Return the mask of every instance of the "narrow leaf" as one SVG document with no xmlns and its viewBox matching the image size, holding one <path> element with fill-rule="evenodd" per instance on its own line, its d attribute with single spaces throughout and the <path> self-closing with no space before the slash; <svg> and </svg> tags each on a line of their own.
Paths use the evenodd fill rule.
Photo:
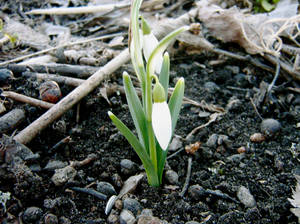
<svg viewBox="0 0 300 224">
<path fill-rule="evenodd" d="M 123 74 L 123 85 L 124 83 L 126 97 L 131 115 L 133 119 L 135 127 L 136 127 L 139 139 L 144 148 L 146 148 L 146 149 L 148 153 L 148 141 L 146 124 L 146 120 L 144 112 L 140 101 L 138 97 L 136 92 L 129 75 L 125 72 Z"/>
<path fill-rule="evenodd" d="M 172 131 L 174 132 L 178 118 L 182 103 L 182 101 L 184 94 L 184 79 L 182 78 L 180 78 L 177 82 L 175 86 L 174 91 L 171 96 L 168 104 L 169 106 L 170 111 L 172 120 Z"/>
<path fill-rule="evenodd" d="M 109 111 L 108 114 L 110 118 L 115 125 L 118 129 L 124 136 L 133 148 L 141 160 L 147 174 L 149 184 L 153 185 L 154 186 L 158 186 L 159 184 L 158 178 L 152 163 L 148 155 L 143 147 L 136 137 L 123 122 L 116 117 L 113 113 Z"/>
<path fill-rule="evenodd" d="M 160 75 L 159 78 L 159 80 L 165 91 L 166 97 L 166 101 L 168 97 L 169 78 L 170 63 L 169 54 L 167 52 L 164 54 L 163 61 L 163 62 Z"/>
</svg>

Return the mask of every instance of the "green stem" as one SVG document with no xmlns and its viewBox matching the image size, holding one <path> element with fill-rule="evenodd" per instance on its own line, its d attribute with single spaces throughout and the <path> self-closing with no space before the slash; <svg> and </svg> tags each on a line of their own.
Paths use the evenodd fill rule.
<svg viewBox="0 0 300 224">
<path fill-rule="evenodd" d="M 149 69 L 146 74 L 146 112 L 147 126 L 149 143 L 150 159 L 151 160 L 154 167 L 156 174 L 158 169 L 157 166 L 157 156 L 156 152 L 155 139 L 152 127 L 152 116 L 151 118 L 152 110 L 152 81 L 150 71 L 149 73 Z"/>
</svg>

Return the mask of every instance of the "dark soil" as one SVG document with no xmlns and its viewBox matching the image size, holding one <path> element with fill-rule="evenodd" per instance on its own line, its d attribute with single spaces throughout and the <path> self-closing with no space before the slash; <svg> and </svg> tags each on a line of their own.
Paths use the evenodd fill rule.
<svg viewBox="0 0 300 224">
<path fill-rule="evenodd" d="M 299 158 L 300 134 L 296 126 L 300 121 L 300 95 L 286 88 L 298 85 L 293 81 L 287 82 L 284 78 L 280 77 L 272 91 L 271 97 L 267 97 L 258 105 L 257 110 L 263 119 L 272 118 L 280 122 L 282 128 L 262 142 L 250 142 L 250 136 L 255 133 L 260 133 L 262 120 L 257 114 L 251 101 L 257 99 L 263 82 L 271 84 L 273 74 L 236 60 L 228 59 L 218 65 L 211 66 L 210 61 L 218 59 L 218 55 L 203 53 L 194 57 L 183 54 L 174 56 L 171 62 L 171 77 L 170 86 L 174 86 L 178 77 L 184 76 L 186 84 L 185 96 L 193 100 L 224 108 L 226 112 L 214 122 L 198 131 L 187 140 L 182 140 L 182 145 L 178 150 L 199 141 L 202 145 L 194 155 L 187 154 L 184 150 L 169 159 L 167 167 L 179 175 L 178 183 L 170 184 L 165 178 L 163 185 L 158 188 L 149 187 L 146 177 L 138 184 L 137 189 L 127 196 L 137 200 L 145 208 L 150 208 L 155 216 L 170 223 L 185 223 L 192 220 L 202 223 L 297 223 L 297 219 L 290 211 L 291 205 L 287 199 L 291 197 L 296 181 L 293 174 L 300 174 Z M 107 112 L 112 111 L 133 130 L 133 126 L 124 94 L 115 93 L 109 96 L 110 106 L 105 99 L 99 96 L 100 87 L 83 99 L 80 104 L 80 120 L 76 122 L 76 108 L 72 109 L 32 140 L 27 146 L 35 153 L 39 154 L 39 158 L 26 161 L 24 165 L 30 169 L 33 173 L 24 168 L 22 173 L 16 174 L 14 166 L 3 161 L 0 164 L 0 191 L 11 193 L 11 199 L 6 204 L 7 211 L 3 215 L 2 221 L 22 219 L 27 208 L 35 206 L 41 209 L 41 215 L 32 223 L 47 223 L 44 218 L 53 213 L 61 223 L 83 223 L 108 223 L 104 210 L 107 202 L 90 195 L 70 190 L 71 187 L 85 187 L 91 184 L 91 188 L 96 189 L 95 183 L 102 181 L 111 183 L 118 193 L 123 182 L 131 176 L 143 172 L 142 168 L 136 168 L 131 174 L 125 174 L 121 169 L 121 159 L 129 159 L 140 166 L 141 162 L 131 147 L 110 121 Z M 51 180 L 54 172 L 43 169 L 49 161 L 54 160 L 66 162 L 83 160 L 95 153 L 98 159 L 76 169 L 77 173 L 74 179 L 60 186 L 55 186 Z M 209 116 L 199 116 L 200 112 L 210 111 L 186 103 L 182 109 L 175 133 L 184 138 L 195 128 L 208 122 Z M 12 80 L 10 89 L 23 94 L 38 98 L 38 81 L 26 79 L 15 73 L 16 79 Z M 46 110 L 10 101 L 10 108 L 23 108 L 26 112 L 26 121 L 17 127 L 19 132 L 46 111 Z M 242 186 L 247 187 L 257 203 L 252 207 L 245 206 L 237 196 L 238 189 Z M 192 157 L 192 167 L 188 190 L 182 198 L 180 195 L 186 179 L 189 156 Z M 49 151 L 55 144 L 66 136 L 70 136 L 72 140 L 53 151 Z M 212 193 L 203 194 L 191 190 L 194 185 L 199 185 L 207 192 L 211 191 L 220 192 L 219 196 Z M 122 67 L 113 76 L 110 82 L 121 84 Z M 210 145 L 207 140 L 214 134 L 226 140 Z M 233 51 L 241 51 L 235 46 L 221 45 L 221 48 Z M 68 86 L 61 86 L 63 97 L 73 89 Z M 46 206 L 48 199 L 56 199 L 60 202 L 52 206 Z M 122 211 L 117 208 L 113 208 L 116 215 Z M 245 147 L 242 153 L 240 147 Z M 11 135 L 12 131 L 5 134 Z"/>
</svg>

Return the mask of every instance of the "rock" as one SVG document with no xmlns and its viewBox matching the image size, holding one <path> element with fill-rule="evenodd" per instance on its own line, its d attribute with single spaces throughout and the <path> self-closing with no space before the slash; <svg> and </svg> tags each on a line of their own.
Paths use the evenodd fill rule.
<svg viewBox="0 0 300 224">
<path fill-rule="evenodd" d="M 59 223 L 62 224 L 71 224 L 71 221 L 67 218 L 63 216 L 59 218 Z"/>
<path fill-rule="evenodd" d="M 40 172 L 42 170 L 39 164 L 31 164 L 33 165 L 29 165 L 29 169 L 33 172 Z"/>
<path fill-rule="evenodd" d="M 53 214 L 47 214 L 44 218 L 44 223 L 47 224 L 57 224 L 58 223 L 58 219 L 57 216 L 56 216 Z"/>
<path fill-rule="evenodd" d="M 280 131 L 281 127 L 281 125 L 277 120 L 273 119 L 264 119 L 261 124 L 261 131 L 263 134 L 265 136 L 269 138 L 273 137 L 275 135 Z"/>
<path fill-rule="evenodd" d="M 107 219 L 107 223 L 110 224 L 118 224 L 120 223 L 118 214 L 117 213 L 115 210 L 112 210 L 110 214 Z"/>
<path fill-rule="evenodd" d="M 163 224 L 163 220 L 162 222 L 159 218 L 152 216 L 141 215 L 138 220 L 137 224 Z"/>
<path fill-rule="evenodd" d="M 123 202 L 123 208 L 130 211 L 136 216 L 141 213 L 142 209 L 143 209 L 140 203 L 135 199 L 130 198 L 126 198 Z"/>
<path fill-rule="evenodd" d="M 250 136 L 250 141 L 258 143 L 265 141 L 265 139 L 266 139 L 264 135 L 260 133 L 255 133 Z"/>
<path fill-rule="evenodd" d="M 71 166 L 67 166 L 64 168 L 60 169 L 56 169 L 54 174 L 51 179 L 53 183 L 57 186 L 60 186 L 69 181 L 72 181 L 76 175 L 77 173 L 77 171 Z"/>
<path fill-rule="evenodd" d="M 240 73 L 238 74 L 233 77 L 235 81 L 236 84 L 240 87 L 247 87 L 249 83 L 247 79 L 247 76 L 245 75 L 246 74 Z"/>
<path fill-rule="evenodd" d="M 188 192 L 191 198 L 195 200 L 199 200 L 203 198 L 204 196 L 205 198 L 206 193 L 205 189 L 201 186 L 197 184 L 198 185 L 193 185 L 189 187 Z"/>
<path fill-rule="evenodd" d="M 189 221 L 184 224 L 201 224 L 199 222 L 195 221 Z"/>
<path fill-rule="evenodd" d="M 204 111 L 200 111 L 198 114 L 199 117 L 202 118 L 206 118 L 210 116 L 211 114 L 211 113 Z"/>
<path fill-rule="evenodd" d="M 180 136 L 177 136 L 173 137 L 173 138 L 169 146 L 169 151 L 175 151 L 182 147 L 182 138 Z"/>
<path fill-rule="evenodd" d="M 111 179 L 114 185 L 118 187 L 118 188 L 122 187 L 123 183 L 122 179 L 119 174 L 116 173 L 112 175 Z"/>
<path fill-rule="evenodd" d="M 120 224 L 133 224 L 137 221 L 136 220 L 132 212 L 128 210 L 124 209 L 121 211 L 120 218 Z"/>
<path fill-rule="evenodd" d="M 50 171 L 54 171 L 54 170 L 63 168 L 67 166 L 68 164 L 67 162 L 63 162 L 58 160 L 52 160 L 51 162 L 50 160 L 44 168 L 44 170 Z"/>
<path fill-rule="evenodd" d="M 215 148 L 217 147 L 218 135 L 216 134 L 212 134 L 207 141 L 206 144 L 208 147 Z"/>
<path fill-rule="evenodd" d="M 168 182 L 169 183 L 174 185 L 178 184 L 178 180 L 179 176 L 178 175 L 175 171 L 171 170 L 167 170 L 165 173 L 165 177 Z"/>
<path fill-rule="evenodd" d="M 126 159 L 122 159 L 120 164 L 121 168 L 121 172 L 126 175 L 131 175 L 136 173 L 137 171 L 137 165 L 133 162 L 130 160 Z"/>
<path fill-rule="evenodd" d="M 30 207 L 26 209 L 23 214 L 22 218 L 25 223 L 35 223 L 40 220 L 43 214 L 43 213 L 42 209 L 41 209 L 37 207 Z"/>
<path fill-rule="evenodd" d="M 144 176 L 144 174 L 141 174 L 133 176 L 130 177 L 125 181 L 123 186 L 121 190 L 120 189 L 119 197 L 121 197 L 126 194 L 132 192 L 136 189 L 136 187 L 139 182 Z"/>
<path fill-rule="evenodd" d="M 110 183 L 106 182 L 101 182 L 97 183 L 97 191 L 104 194 L 108 196 L 116 195 L 117 193 L 114 187 Z"/>
<path fill-rule="evenodd" d="M 246 207 L 250 208 L 255 207 L 256 203 L 256 202 L 253 196 L 250 191 L 250 190 L 243 186 L 240 186 L 237 192 L 237 196 L 241 203 L 245 205 Z"/>
<path fill-rule="evenodd" d="M 220 90 L 220 88 L 216 83 L 212 82 L 206 82 L 204 85 L 205 90 L 210 93 L 215 93 Z"/>
<path fill-rule="evenodd" d="M 226 157 L 226 160 L 229 162 L 238 162 L 236 163 L 240 162 L 244 157 L 245 159 L 245 154 L 233 154 L 233 155 Z"/>
</svg>

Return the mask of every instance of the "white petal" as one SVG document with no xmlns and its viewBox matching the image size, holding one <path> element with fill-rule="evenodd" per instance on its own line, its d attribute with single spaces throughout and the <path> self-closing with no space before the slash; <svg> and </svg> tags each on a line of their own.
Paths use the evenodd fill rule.
<svg viewBox="0 0 300 224">
<path fill-rule="evenodd" d="M 166 101 L 159 103 L 155 103 L 153 104 L 152 115 L 152 126 L 157 140 L 163 150 L 166 150 L 168 146 L 171 139 L 172 133 L 172 124 L 170 111 L 167 103 L 166 104 Z"/>
<path fill-rule="evenodd" d="M 151 33 L 147 35 L 143 35 L 143 50 L 144 56 L 146 60 L 147 62 L 152 52 L 156 47 L 158 45 L 158 41 L 152 32 Z M 158 74 L 160 74 L 161 69 L 163 60 L 163 58 L 161 54 L 160 55 L 156 55 L 154 59 L 155 71 Z"/>
</svg>

